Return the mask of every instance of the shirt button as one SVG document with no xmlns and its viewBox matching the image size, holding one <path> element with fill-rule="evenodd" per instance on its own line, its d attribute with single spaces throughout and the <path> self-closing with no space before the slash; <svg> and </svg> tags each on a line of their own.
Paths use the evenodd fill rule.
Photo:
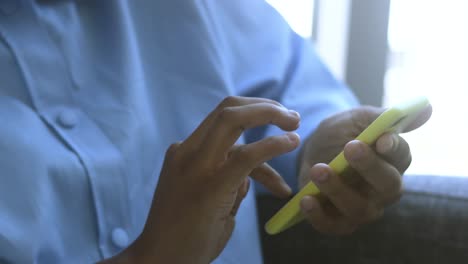
<svg viewBox="0 0 468 264">
<path fill-rule="evenodd" d="M 115 228 L 112 232 L 112 241 L 114 245 L 120 248 L 124 248 L 128 246 L 129 240 L 127 233 L 124 229 L 120 228 Z"/>
<path fill-rule="evenodd" d="M 58 116 L 57 120 L 59 124 L 60 125 L 65 128 L 69 128 L 68 129 L 72 128 L 76 125 L 78 121 L 78 117 L 77 113 L 73 110 L 69 110 L 63 110 Z"/>
</svg>

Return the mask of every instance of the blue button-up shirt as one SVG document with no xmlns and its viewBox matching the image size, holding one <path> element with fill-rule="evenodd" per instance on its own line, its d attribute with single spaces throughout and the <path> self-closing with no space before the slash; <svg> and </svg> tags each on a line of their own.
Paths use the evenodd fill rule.
<svg viewBox="0 0 468 264">
<path fill-rule="evenodd" d="M 173 142 L 183 140 L 222 99 L 229 95 L 256 96 L 278 100 L 287 107 L 299 111 L 302 116 L 302 124 L 298 131 L 304 139 L 323 118 L 357 103 L 348 89 L 334 79 L 317 57 L 310 43 L 294 34 L 282 18 L 262 0 L 245 0 L 71 1 L 0 0 L 0 263 L 89 263 L 114 255 L 131 243 L 141 232 L 146 219 L 166 148 Z M 234 233 L 227 247 L 215 263 L 262 263 L 254 195 L 251 191 L 241 207 Z M 272 164 L 295 186 L 297 151 L 273 160 Z M 267 127 L 248 131 L 241 140 L 247 143 L 280 132 L 277 128 Z"/>
</svg>

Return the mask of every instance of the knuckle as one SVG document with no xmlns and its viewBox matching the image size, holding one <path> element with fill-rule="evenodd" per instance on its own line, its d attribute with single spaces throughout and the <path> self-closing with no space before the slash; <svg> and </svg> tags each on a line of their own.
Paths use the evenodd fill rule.
<svg viewBox="0 0 468 264">
<path fill-rule="evenodd" d="M 185 155 L 183 152 L 181 146 L 183 145 L 179 142 L 170 145 L 167 149 L 165 154 L 164 163 L 165 165 L 169 166 L 183 170 L 185 165 L 184 158 L 185 160 Z"/>
<path fill-rule="evenodd" d="M 249 165 L 254 163 L 255 156 L 253 152 L 248 149 L 244 146 L 241 146 L 237 148 L 232 155 L 233 159 L 235 159 L 236 162 L 243 163 Z"/>
<path fill-rule="evenodd" d="M 195 163 L 194 172 L 192 173 L 196 174 L 198 173 L 202 175 L 204 175 L 202 176 L 208 178 L 211 176 L 209 175 L 214 175 L 214 172 L 215 168 L 212 163 L 208 159 L 204 158 L 198 158 L 196 162 Z"/>
<path fill-rule="evenodd" d="M 268 103 L 263 103 L 263 105 L 267 111 L 269 113 L 273 114 L 282 113 L 285 109 L 285 108 L 279 105 Z"/>
<path fill-rule="evenodd" d="M 317 184 L 317 185 L 321 191 L 329 197 L 340 197 L 342 194 L 343 185 L 339 181 L 339 179 L 335 179 L 333 175 L 329 175 L 329 180 L 323 183 L 318 182 L 312 178 L 312 181 Z"/>
<path fill-rule="evenodd" d="M 237 113 L 237 111 L 232 107 L 224 107 L 220 112 L 218 116 L 218 121 L 223 122 L 227 121 L 228 119 L 230 123 L 233 119 L 236 119 Z"/>
<path fill-rule="evenodd" d="M 332 197 L 339 197 L 341 193 L 338 187 L 335 186 L 331 184 L 323 183 L 322 184 L 318 183 L 318 184 L 320 187 L 321 191 L 323 191 L 327 196 Z"/>
<path fill-rule="evenodd" d="M 404 168 L 403 167 L 402 173 L 408 169 L 412 162 L 412 154 L 410 153 L 408 153 L 407 161 Z"/>
<path fill-rule="evenodd" d="M 271 136 L 273 137 L 269 137 L 265 139 L 264 140 L 266 145 L 274 147 L 280 147 L 284 144 L 289 142 L 289 139 L 286 137 L 288 136 Z"/>
<path fill-rule="evenodd" d="M 350 212 L 349 217 L 348 215 L 350 222 L 356 225 L 363 223 L 366 223 L 372 221 L 375 217 L 378 211 L 378 210 L 372 203 L 368 202 L 359 205 L 354 208 L 352 212 Z"/>
<path fill-rule="evenodd" d="M 355 127 L 359 129 L 360 130 L 364 130 L 377 116 L 379 111 L 378 108 L 371 106 L 363 106 L 358 108 L 354 109 L 349 112 L 350 114 L 351 120 Z"/>
<path fill-rule="evenodd" d="M 245 128 L 249 126 L 248 122 L 241 120 L 240 112 L 236 109 L 233 107 L 227 107 L 223 109 L 222 109 L 217 117 L 216 121 L 218 124 L 222 124 L 223 126 L 227 126 L 231 128 L 238 128 L 242 131 L 246 129 Z"/>
<path fill-rule="evenodd" d="M 375 204 L 370 204 L 368 207 L 366 214 L 365 214 L 366 216 L 363 222 L 361 223 L 368 223 L 376 220 L 380 218 L 383 214 L 383 208 L 380 207 Z"/>
<path fill-rule="evenodd" d="M 409 144 L 405 139 L 398 135 L 396 136 L 397 140 L 398 143 L 396 144 L 400 146 L 398 147 L 404 152 L 408 152 L 410 155 L 410 148 Z"/>
<path fill-rule="evenodd" d="M 327 133 L 330 133 L 330 131 L 337 132 L 341 130 L 342 131 L 341 127 L 343 123 L 343 120 L 348 120 L 351 118 L 347 116 L 349 116 L 351 111 L 346 111 L 348 112 L 340 112 L 333 115 L 321 121 L 318 126 L 317 131 L 323 131 Z M 346 132 L 346 134 L 350 133 L 351 137 L 355 137 L 355 131 L 353 130 L 353 126 L 349 126 L 349 128 Z"/>
<path fill-rule="evenodd" d="M 325 119 L 320 122 L 318 128 L 319 130 L 324 129 L 331 127 L 333 127 L 335 122 L 334 123 L 335 116 L 336 115 L 329 117 Z"/>
<path fill-rule="evenodd" d="M 398 202 L 399 201 L 400 201 L 403 196 L 404 190 L 402 185 L 400 188 L 393 192 L 392 193 L 392 194 L 388 200 L 388 202 L 389 204 Z"/>
<path fill-rule="evenodd" d="M 228 96 L 224 98 L 218 106 L 218 108 L 223 109 L 223 108 L 235 106 L 239 104 L 240 98 L 236 96 Z"/>
<path fill-rule="evenodd" d="M 379 158 L 374 151 L 370 149 L 367 145 L 363 144 L 361 146 L 362 152 L 361 157 L 358 162 L 355 162 L 354 165 L 363 170 L 372 171 L 380 171 L 382 166 L 382 163 Z"/>
<path fill-rule="evenodd" d="M 263 109 L 263 113 L 262 113 L 264 117 L 265 118 L 269 119 L 269 123 L 275 123 L 280 119 L 281 119 L 285 112 L 285 109 L 279 106 L 278 106 L 271 104 L 265 103 L 263 104 L 262 105 Z"/>
<path fill-rule="evenodd" d="M 182 143 L 178 142 L 170 145 L 166 151 L 166 155 L 164 155 L 168 158 L 175 158 L 180 153 L 179 149 L 180 149 L 181 144 Z"/>
<path fill-rule="evenodd" d="M 363 108 L 357 108 L 359 109 L 354 109 L 349 112 L 350 116 L 350 120 L 352 121 L 353 127 L 358 128 L 356 129 L 360 130 L 364 129 L 367 125 L 367 124 L 364 118 L 361 117 L 364 115 L 365 111 Z"/>
<path fill-rule="evenodd" d="M 282 109 L 285 108 L 282 104 L 276 101 L 270 99 L 266 99 L 268 103 L 269 103 L 277 107 Z"/>
<path fill-rule="evenodd" d="M 386 192 L 387 193 L 391 194 L 391 196 L 397 197 L 401 197 L 401 196 L 403 192 L 403 185 L 401 177 L 398 174 L 398 177 L 396 176 L 391 180 L 387 189 Z"/>
<path fill-rule="evenodd" d="M 404 193 L 404 189 L 403 186 L 402 186 L 395 195 L 394 201 L 398 201 L 402 199 L 400 198 L 402 198 Z"/>
<path fill-rule="evenodd" d="M 234 156 L 235 154 L 238 149 L 239 148 L 243 146 L 243 144 L 234 144 L 229 150 L 227 154 L 227 158 L 232 158 L 233 154 Z"/>
<path fill-rule="evenodd" d="M 361 221 L 355 223 L 366 223 L 372 221 L 375 217 L 377 213 L 378 210 L 372 205 L 367 205 L 367 206 L 361 209 Z"/>
</svg>

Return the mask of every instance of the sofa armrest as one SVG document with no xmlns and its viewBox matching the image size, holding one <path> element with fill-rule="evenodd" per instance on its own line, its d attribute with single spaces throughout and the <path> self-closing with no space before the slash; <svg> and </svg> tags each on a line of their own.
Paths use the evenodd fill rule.
<svg viewBox="0 0 468 264">
<path fill-rule="evenodd" d="M 316 232 L 306 223 L 300 224 L 276 236 L 269 236 L 262 230 L 262 242 L 265 263 L 348 263 L 352 264 L 379 263 L 423 263 L 427 264 L 438 263 L 466 263 L 468 259 L 468 178 L 424 176 L 406 176 L 404 181 L 405 187 L 405 192 L 400 202 L 387 209 L 385 215 L 379 220 L 361 228 L 351 235 L 340 237 L 322 235 Z M 281 201 L 269 196 L 258 196 L 259 222 L 261 227 L 286 201 Z"/>
</svg>

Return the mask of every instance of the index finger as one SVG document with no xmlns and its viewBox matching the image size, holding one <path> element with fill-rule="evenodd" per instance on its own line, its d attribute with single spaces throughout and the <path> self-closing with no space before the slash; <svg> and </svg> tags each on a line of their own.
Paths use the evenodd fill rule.
<svg viewBox="0 0 468 264">
<path fill-rule="evenodd" d="M 238 139 L 244 130 L 255 127 L 270 124 L 277 126 L 284 130 L 289 131 L 295 130 L 299 126 L 300 118 L 299 114 L 294 111 L 268 103 L 260 103 L 243 106 L 225 108 L 216 118 L 213 122 L 202 143 L 204 147 L 199 153 L 210 161 L 216 161 L 225 158 L 227 152 Z"/>
<path fill-rule="evenodd" d="M 242 106 L 253 104 L 262 103 L 269 103 L 275 105 L 279 107 L 284 107 L 279 103 L 273 100 L 268 99 L 264 98 L 251 97 L 229 96 L 224 98 L 222 102 L 205 118 L 195 130 L 181 145 L 188 146 L 194 148 L 199 147 L 203 140 L 213 123 L 215 119 L 222 110 L 227 107 Z"/>
</svg>

